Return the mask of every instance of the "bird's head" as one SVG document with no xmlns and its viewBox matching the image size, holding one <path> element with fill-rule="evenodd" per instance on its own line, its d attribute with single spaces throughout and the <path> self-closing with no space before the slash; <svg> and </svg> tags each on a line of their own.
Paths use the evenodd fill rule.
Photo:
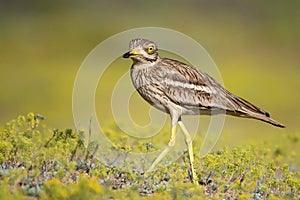
<svg viewBox="0 0 300 200">
<path fill-rule="evenodd" d="M 154 62 L 159 58 L 158 54 L 158 50 L 156 45 L 154 42 L 144 39 L 134 39 L 130 41 L 129 46 L 129 52 L 125 53 L 123 56 L 123 58 L 130 58 L 135 62 L 146 63 L 150 63 Z"/>
</svg>

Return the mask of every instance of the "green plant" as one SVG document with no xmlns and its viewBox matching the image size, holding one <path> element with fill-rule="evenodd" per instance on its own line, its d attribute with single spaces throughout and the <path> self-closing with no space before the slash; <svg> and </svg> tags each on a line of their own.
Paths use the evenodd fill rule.
<svg viewBox="0 0 300 200">
<path fill-rule="evenodd" d="M 6 123 L 0 133 L 0 199 L 25 199 L 29 197 L 43 199 L 107 199 L 111 198 L 118 199 L 136 199 L 142 196 L 160 199 L 280 199 L 300 199 L 300 173 L 293 168 L 289 163 L 298 153 L 290 153 L 289 148 L 293 145 L 299 145 L 299 134 L 295 133 L 290 136 L 281 138 L 281 144 L 277 145 L 264 143 L 232 148 L 226 147 L 210 154 L 201 159 L 196 156 L 195 168 L 198 175 L 200 186 L 191 184 L 188 172 L 188 159 L 185 153 L 181 159 L 168 165 L 160 165 L 146 178 L 139 172 L 131 168 L 131 164 L 124 160 L 123 166 L 115 167 L 106 166 L 96 159 L 95 154 L 99 149 L 95 142 L 88 140 L 87 148 L 85 148 L 79 134 L 70 129 L 63 131 L 56 129 L 49 129 L 44 126 L 40 127 L 42 117 L 29 112 L 27 116 L 20 116 L 16 119 Z M 127 138 L 123 138 L 116 147 L 125 152 L 129 152 L 136 148 L 145 153 L 149 152 L 154 148 L 152 142 L 142 141 L 138 143 L 130 143 Z M 118 137 L 119 131 L 110 131 L 110 137 Z"/>
</svg>

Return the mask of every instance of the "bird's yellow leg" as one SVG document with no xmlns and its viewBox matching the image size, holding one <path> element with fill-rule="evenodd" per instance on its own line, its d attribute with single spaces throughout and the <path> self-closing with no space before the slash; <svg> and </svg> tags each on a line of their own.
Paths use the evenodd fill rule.
<svg viewBox="0 0 300 200">
<path fill-rule="evenodd" d="M 176 125 L 172 125 L 171 136 L 171 137 L 169 141 L 168 145 L 161 153 L 156 159 L 148 170 L 146 171 L 145 175 L 147 178 L 147 176 L 155 167 L 166 155 L 171 149 L 175 144 L 176 137 L 176 133 L 177 129 L 176 130 Z"/>
<path fill-rule="evenodd" d="M 192 139 L 190 135 L 182 121 L 179 121 L 178 123 L 180 127 L 181 128 L 184 135 L 186 144 L 187 144 L 189 156 L 191 172 L 192 172 L 192 181 L 193 183 L 197 183 L 198 179 L 196 173 L 195 174 L 194 163 L 194 159 L 193 150 Z"/>
</svg>

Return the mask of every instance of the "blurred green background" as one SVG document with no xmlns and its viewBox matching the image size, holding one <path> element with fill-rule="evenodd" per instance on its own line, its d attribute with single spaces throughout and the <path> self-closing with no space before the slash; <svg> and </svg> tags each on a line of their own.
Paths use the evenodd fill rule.
<svg viewBox="0 0 300 200">
<path fill-rule="evenodd" d="M 300 112 L 300 81 L 299 77 L 300 69 L 300 11 L 300 1 L 258 1 L 157 1 L 83 1 L 44 1 L 33 0 L 29 1 L 0 1 L 0 73 L 1 77 L 0 92 L 0 123 L 2 124 L 20 114 L 31 112 L 39 113 L 46 116 L 48 126 L 61 128 L 74 127 L 72 115 L 72 90 L 77 71 L 88 53 L 102 41 L 115 34 L 132 28 L 149 26 L 170 28 L 181 32 L 191 37 L 197 41 L 207 50 L 220 70 L 226 89 L 250 101 L 269 112 L 273 118 L 286 125 L 287 129 L 280 129 L 261 122 L 230 117 L 227 118 L 222 138 L 225 145 L 228 141 L 239 145 L 262 139 L 278 140 L 282 134 L 295 134 L 299 132 Z M 120 68 L 119 74 L 130 69 L 130 62 L 121 59 L 116 62 Z M 115 69 L 114 73 L 110 73 L 112 78 L 119 69 Z"/>
</svg>

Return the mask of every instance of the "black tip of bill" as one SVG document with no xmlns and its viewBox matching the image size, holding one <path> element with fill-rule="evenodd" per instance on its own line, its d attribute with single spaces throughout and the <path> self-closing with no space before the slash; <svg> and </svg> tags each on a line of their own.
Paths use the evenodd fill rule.
<svg viewBox="0 0 300 200">
<path fill-rule="evenodd" d="M 128 52 L 122 55 L 124 56 L 121 57 L 125 58 L 129 58 L 131 54 L 129 53 L 131 52 Z"/>
</svg>

